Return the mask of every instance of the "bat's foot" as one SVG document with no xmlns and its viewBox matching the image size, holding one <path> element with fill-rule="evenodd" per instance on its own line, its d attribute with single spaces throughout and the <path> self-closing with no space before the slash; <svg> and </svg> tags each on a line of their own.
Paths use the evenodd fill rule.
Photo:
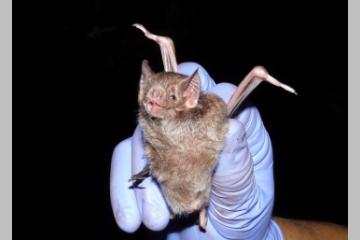
<svg viewBox="0 0 360 240">
<path fill-rule="evenodd" d="M 133 182 L 133 187 L 137 187 L 144 179 L 150 176 L 150 168 L 149 164 L 145 166 L 143 170 L 136 174 L 132 176 L 129 180 L 129 182 Z"/>
<path fill-rule="evenodd" d="M 132 176 L 131 177 L 129 180 L 129 182 L 138 181 L 142 181 L 147 177 L 142 175 L 144 174 L 141 172 Z"/>
<path fill-rule="evenodd" d="M 206 232 L 207 218 L 207 210 L 208 209 L 204 208 L 200 211 L 199 218 L 199 226 L 201 231 Z"/>
</svg>

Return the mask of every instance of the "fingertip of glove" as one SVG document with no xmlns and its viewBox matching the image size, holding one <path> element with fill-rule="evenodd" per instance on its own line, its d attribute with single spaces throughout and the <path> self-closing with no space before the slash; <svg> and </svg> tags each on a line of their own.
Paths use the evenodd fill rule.
<svg viewBox="0 0 360 240">
<path fill-rule="evenodd" d="M 162 230 L 168 225 L 170 217 L 169 212 L 164 209 L 156 207 L 146 206 L 145 204 L 143 211 L 143 222 L 145 226 L 151 230 L 155 231 L 159 231 Z"/>
<path fill-rule="evenodd" d="M 140 227 L 141 221 L 139 214 L 133 209 L 125 208 L 123 209 L 118 209 L 115 214 L 115 217 L 117 225 L 124 231 L 128 233 L 132 233 L 134 232 Z"/>
<path fill-rule="evenodd" d="M 245 133 L 243 124 L 239 121 L 235 119 L 229 119 L 229 121 L 228 136 L 226 137 L 230 138 L 236 136 L 240 136 L 244 134 Z"/>
<path fill-rule="evenodd" d="M 211 93 L 213 93 L 217 95 L 222 98 L 223 101 L 227 103 L 230 99 L 230 98 L 234 92 L 236 88 L 236 86 L 230 83 L 222 82 L 213 87 L 208 91 Z"/>
<path fill-rule="evenodd" d="M 129 150 L 131 146 L 131 137 L 130 137 L 128 138 L 127 138 L 123 140 L 115 146 L 114 150 L 113 151 L 113 155 L 121 153 L 125 151 L 125 152 Z"/>
</svg>

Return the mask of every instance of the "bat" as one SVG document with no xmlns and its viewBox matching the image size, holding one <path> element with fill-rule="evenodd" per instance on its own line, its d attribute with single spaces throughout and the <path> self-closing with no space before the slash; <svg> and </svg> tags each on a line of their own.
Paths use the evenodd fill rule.
<svg viewBox="0 0 360 240">
<path fill-rule="evenodd" d="M 136 186 L 147 177 L 151 176 L 155 178 L 159 184 L 173 216 L 186 215 L 199 211 L 199 225 L 201 230 L 205 231 L 207 220 L 207 209 L 211 186 L 212 174 L 216 168 L 217 160 L 225 142 L 225 137 L 228 130 L 228 118 L 232 117 L 243 101 L 262 81 L 266 81 L 287 91 L 296 94 L 295 90 L 275 79 L 261 66 L 254 67 L 239 85 L 227 104 L 219 97 L 213 94 L 201 92 L 201 81 L 197 70 L 189 76 L 178 73 L 174 44 L 170 37 L 156 35 L 150 32 L 142 24 L 134 24 L 134 26 L 142 31 L 146 37 L 158 43 L 160 47 L 164 68 L 164 72 L 153 72 L 147 60 L 143 60 L 141 68 L 141 74 L 138 98 L 139 108 L 138 120 L 143 132 L 145 147 L 145 153 L 149 161 L 143 170 L 132 176 L 130 180 Z"/>
</svg>

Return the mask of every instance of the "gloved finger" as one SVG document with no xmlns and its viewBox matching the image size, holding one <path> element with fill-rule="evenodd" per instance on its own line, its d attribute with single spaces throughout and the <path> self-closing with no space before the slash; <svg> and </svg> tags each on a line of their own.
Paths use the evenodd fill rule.
<svg viewBox="0 0 360 240">
<path fill-rule="evenodd" d="M 167 234 L 166 239 L 167 240 L 184 240 L 187 238 L 182 238 L 180 234 L 180 232 L 171 232 Z M 191 238 L 195 240 L 198 238 Z"/>
<path fill-rule="evenodd" d="M 148 177 L 140 184 L 138 188 L 135 188 L 136 199 L 138 207 L 144 223 L 146 227 L 154 231 L 158 231 L 164 229 L 168 224 L 170 217 L 169 209 L 163 197 L 160 189 L 156 181 L 152 178 Z M 140 126 L 138 126 L 135 131 L 132 140 L 132 174 L 135 174 L 139 172 L 144 168 L 147 163 L 146 157 L 144 153 L 144 148 L 142 136 L 142 132 Z"/>
<path fill-rule="evenodd" d="M 237 120 L 242 123 L 245 130 L 246 139 L 253 162 L 254 172 L 257 184 L 267 195 L 269 200 L 273 195 L 273 179 L 272 166 L 273 164 L 271 140 L 262 122 L 260 114 L 256 107 L 249 102 L 244 102 L 244 106 L 240 113 L 236 117 Z M 215 86 L 209 91 L 219 96 L 226 102 L 228 101 L 235 90 L 237 86 L 227 83 L 220 83 Z"/>
<path fill-rule="evenodd" d="M 253 173 L 252 168 L 253 168 L 251 156 L 247 144 L 246 137 L 244 128 L 241 122 L 234 119 L 229 119 L 229 129 L 227 133 L 224 147 L 219 157 L 218 164 L 215 172 L 213 178 L 213 188 L 216 193 L 222 195 L 231 191 L 233 194 L 235 190 L 238 191 L 244 186 L 249 184 L 247 182 Z M 226 201 L 230 199 L 224 200 Z"/>
<path fill-rule="evenodd" d="M 259 112 L 255 106 L 248 104 L 236 118 L 243 123 L 246 130 L 247 140 L 249 148 L 253 161 L 254 169 L 254 173 L 256 180 L 257 185 L 259 186 L 266 195 L 269 202 L 273 197 L 274 193 L 273 170 L 273 154 L 271 140 L 269 135 L 265 128 L 263 123 Z"/>
<path fill-rule="evenodd" d="M 269 201 L 273 196 L 273 172 L 272 174 L 273 159 L 271 141 L 269 135 L 264 126 L 259 112 L 255 106 L 250 101 L 246 101 L 242 107 L 242 109 L 235 118 L 243 124 L 245 131 L 249 150 L 253 160 L 254 172 L 257 185 L 267 194 Z M 237 87 L 235 85 L 228 83 L 219 83 L 208 91 L 221 97 L 227 103 Z"/>
<path fill-rule="evenodd" d="M 129 138 L 120 143 L 116 146 L 113 153 L 111 165 L 110 182 L 110 193 L 112 209 L 114 214 L 115 219 L 119 227 L 126 232 L 131 233 L 137 230 L 141 224 L 141 220 L 139 212 L 137 206 L 136 201 L 135 194 L 133 190 L 129 188 L 131 184 L 127 181 L 130 177 L 131 173 L 131 139 Z"/>
<path fill-rule="evenodd" d="M 223 150 L 219 158 L 218 165 L 213 176 L 211 196 L 209 206 L 209 218 L 220 234 L 226 238 L 231 238 L 234 234 L 241 238 L 249 236 L 246 234 L 254 234 L 247 231 L 254 226 L 251 224 L 252 218 L 257 216 L 252 216 L 252 209 L 256 202 L 257 189 L 253 171 L 253 164 L 247 144 L 245 131 L 243 126 L 238 120 L 229 119 L 229 129 L 226 138 L 226 142 Z"/>
<path fill-rule="evenodd" d="M 193 62 L 185 62 L 178 65 L 179 71 L 180 73 L 190 76 L 197 68 L 201 81 L 201 89 L 202 91 L 206 91 L 212 88 L 212 87 L 216 85 L 214 80 L 213 80 L 205 69 L 200 64 Z"/>
<path fill-rule="evenodd" d="M 222 98 L 222 100 L 227 104 L 230 99 L 230 98 L 236 89 L 236 86 L 230 83 L 223 82 L 217 84 L 207 92 L 215 94 Z"/>
<path fill-rule="evenodd" d="M 241 131 L 237 133 L 236 127 L 230 127 L 227 137 L 227 142 L 224 150 L 219 159 L 219 166 L 223 166 L 214 176 L 213 188 L 209 210 L 209 221 L 212 220 L 214 226 L 221 235 L 230 238 L 237 236 L 237 238 L 243 238 L 262 239 L 266 233 L 268 224 L 271 218 L 274 192 L 273 190 L 272 155 L 272 151 L 270 139 L 262 122 L 259 112 L 252 103 L 248 101 L 243 103 L 241 111 L 236 118 L 240 124 Z M 225 103 L 229 100 L 237 86 L 227 83 L 220 83 L 210 90 L 224 99 Z M 236 138 L 243 138 L 243 146 L 236 144 Z M 235 169 L 233 173 L 225 169 Z M 244 159 L 241 161 L 235 161 L 240 159 Z M 219 174 L 223 172 L 223 177 Z"/>
</svg>

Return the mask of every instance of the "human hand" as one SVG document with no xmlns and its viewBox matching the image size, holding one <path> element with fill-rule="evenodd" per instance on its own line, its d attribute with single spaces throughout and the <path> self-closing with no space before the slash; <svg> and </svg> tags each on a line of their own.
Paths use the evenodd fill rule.
<svg viewBox="0 0 360 240">
<path fill-rule="evenodd" d="M 207 227 L 205 233 L 200 231 L 197 225 L 190 226 L 176 232 L 168 233 L 168 239 L 263 239 L 267 236 L 279 236 L 278 228 L 271 219 L 273 200 L 272 150 L 269 137 L 263 125 L 259 114 L 255 107 L 247 105 L 235 119 L 229 119 L 230 123 L 225 146 L 219 158 L 219 163 L 213 177 L 212 190 L 209 202 Z M 166 203 L 156 182 L 149 178 L 142 182 L 140 189 L 130 189 L 131 183 L 127 181 L 134 174 L 140 171 L 146 164 L 142 142 L 141 130 L 138 125 L 133 136 L 123 141 L 115 148 L 112 160 L 111 173 L 111 201 L 116 221 L 121 229 L 127 232 L 136 232 L 142 221 L 147 228 L 156 231 L 164 229 L 169 223 L 170 215 Z M 201 78 L 202 90 L 214 93 L 221 97 L 227 102 L 235 89 L 234 85 L 226 83 L 216 84 L 202 67 L 194 63 L 184 63 L 179 65 L 180 72 L 187 75 L 193 73 L 195 69 L 199 67 L 199 73 Z"/>
</svg>

